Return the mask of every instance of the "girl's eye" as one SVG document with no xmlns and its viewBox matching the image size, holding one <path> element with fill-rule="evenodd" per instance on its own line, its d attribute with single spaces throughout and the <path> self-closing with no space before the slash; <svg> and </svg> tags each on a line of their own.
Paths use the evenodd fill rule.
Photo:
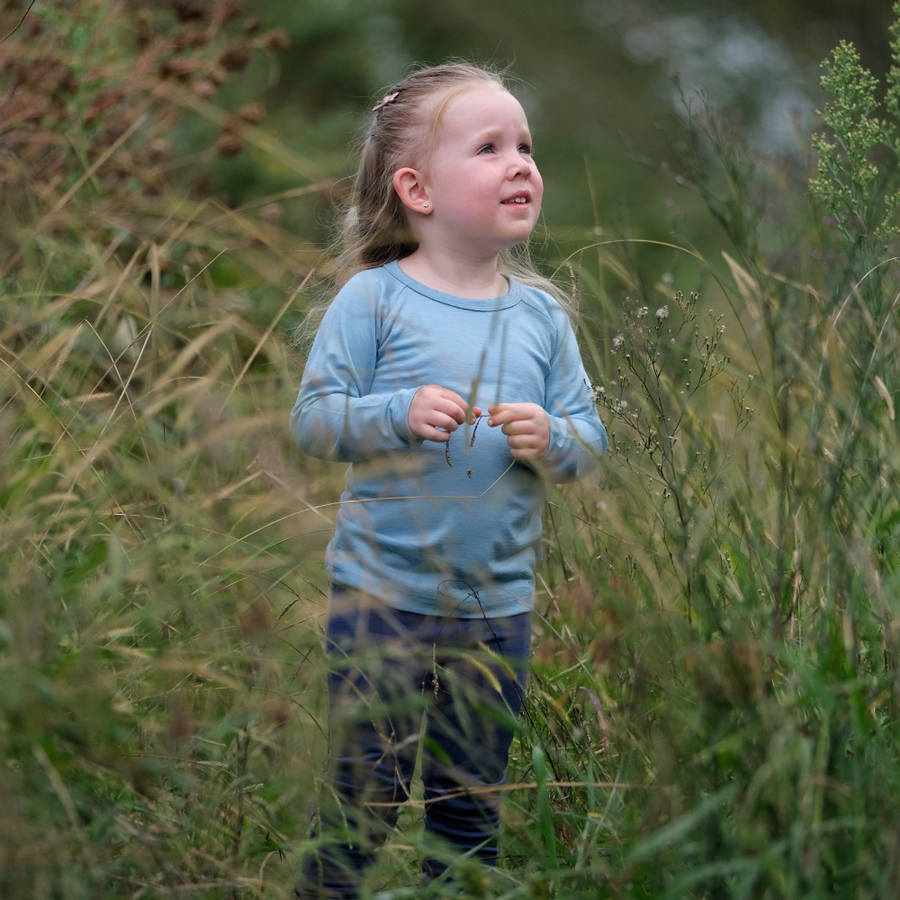
<svg viewBox="0 0 900 900">
<path fill-rule="evenodd" d="M 493 153 L 494 149 L 493 145 L 486 145 L 480 149 L 478 153 Z"/>
<path fill-rule="evenodd" d="M 519 147 L 519 152 L 523 153 L 530 156 L 534 156 L 534 151 L 533 147 L 529 144 L 520 144 Z"/>
</svg>

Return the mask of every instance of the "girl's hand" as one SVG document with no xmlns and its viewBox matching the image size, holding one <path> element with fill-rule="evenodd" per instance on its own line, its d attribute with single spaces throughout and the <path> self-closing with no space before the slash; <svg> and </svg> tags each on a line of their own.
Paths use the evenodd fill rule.
<svg viewBox="0 0 900 900">
<path fill-rule="evenodd" d="M 479 407 L 469 407 L 465 400 L 453 391 L 437 385 L 429 385 L 419 389 L 413 397 L 408 414 L 408 424 L 413 433 L 425 439 L 438 442 L 447 442 L 454 431 L 469 418 L 470 423 L 482 413 Z"/>
<path fill-rule="evenodd" d="M 489 418 L 488 425 L 492 427 L 501 426 L 501 432 L 507 436 L 507 442 L 515 459 L 526 461 L 538 460 L 547 452 L 550 436 L 549 420 L 545 411 L 538 404 L 528 403 L 502 403 L 488 407 Z"/>
</svg>

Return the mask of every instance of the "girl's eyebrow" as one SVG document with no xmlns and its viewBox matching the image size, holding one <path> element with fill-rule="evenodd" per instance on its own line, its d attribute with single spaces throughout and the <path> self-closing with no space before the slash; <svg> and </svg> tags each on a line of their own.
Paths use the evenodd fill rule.
<svg viewBox="0 0 900 900">
<path fill-rule="evenodd" d="M 504 134 L 504 129 L 498 126 L 496 126 L 477 133 L 472 139 L 473 143 L 485 143 L 496 139 Z M 526 139 L 530 142 L 532 138 L 530 130 L 526 128 L 519 135 L 517 140 Z"/>
</svg>

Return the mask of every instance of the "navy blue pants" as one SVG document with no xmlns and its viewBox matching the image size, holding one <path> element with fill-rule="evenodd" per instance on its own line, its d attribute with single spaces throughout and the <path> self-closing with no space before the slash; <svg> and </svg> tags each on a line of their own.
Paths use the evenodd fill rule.
<svg viewBox="0 0 900 900">
<path fill-rule="evenodd" d="M 422 867 L 427 878 L 442 876 L 453 853 L 467 853 L 488 866 L 496 863 L 500 795 L 495 789 L 504 783 L 510 745 L 525 689 L 531 630 L 531 613 L 504 618 L 459 619 L 395 611 L 373 597 L 334 586 L 331 599 L 326 634 L 330 712 L 328 765 L 314 828 L 297 893 L 300 898 L 358 898 L 362 873 L 397 820 L 399 806 L 407 799 L 418 751 L 423 712 L 427 714 L 422 753 L 426 830 L 452 852 L 425 860 Z"/>
</svg>

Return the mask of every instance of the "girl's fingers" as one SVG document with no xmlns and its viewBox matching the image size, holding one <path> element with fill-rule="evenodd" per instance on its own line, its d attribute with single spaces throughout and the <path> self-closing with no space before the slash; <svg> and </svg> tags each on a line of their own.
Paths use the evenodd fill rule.
<svg viewBox="0 0 900 900">
<path fill-rule="evenodd" d="M 526 460 L 539 459 L 546 453 L 549 443 L 549 424 L 546 412 L 538 404 L 526 403 L 492 405 L 488 410 L 490 417 L 488 424 L 493 427 L 499 426 L 501 431 L 507 438 L 507 443 L 513 456 L 517 459 Z"/>
<path fill-rule="evenodd" d="M 426 423 L 437 428 L 442 429 L 447 432 L 453 432 L 460 426 L 461 420 L 454 414 L 443 414 L 435 410 L 435 415 Z"/>
<path fill-rule="evenodd" d="M 445 442 L 449 440 L 452 433 L 457 430 L 464 421 L 459 421 L 454 417 L 436 415 L 425 424 L 430 429 L 429 433 L 423 436 L 432 441 Z M 480 415 L 480 410 L 476 407 L 473 411 L 473 419 Z"/>
<path fill-rule="evenodd" d="M 465 404 L 461 405 L 454 401 L 445 401 L 435 407 L 435 412 L 445 414 L 454 421 L 454 428 L 465 421 L 466 415 L 466 409 Z"/>
<path fill-rule="evenodd" d="M 475 421 L 475 419 L 481 416 L 481 408 L 469 406 L 465 400 L 458 395 L 454 394 L 452 400 L 455 407 L 453 414 L 459 423 L 462 424 L 467 421 L 471 424 Z"/>
<path fill-rule="evenodd" d="M 533 404 L 497 404 L 488 408 L 488 412 L 490 416 L 489 425 L 494 426 L 506 424 L 515 421 L 523 421 L 533 419 L 540 408 Z"/>
<path fill-rule="evenodd" d="M 499 404 L 488 408 L 490 418 L 488 424 L 492 427 L 503 426 L 503 432 L 509 434 L 505 429 L 513 423 L 522 423 L 522 427 L 526 423 L 530 424 L 546 417 L 546 413 L 541 408 L 534 404 Z"/>
<path fill-rule="evenodd" d="M 533 431 L 523 432 L 511 432 L 507 433 L 504 429 L 503 433 L 507 435 L 507 442 L 510 447 L 517 448 L 524 448 L 536 445 L 539 441 L 540 437 L 538 433 Z"/>
<path fill-rule="evenodd" d="M 481 413 L 480 407 L 470 407 L 460 395 L 449 389 L 436 385 L 428 385 L 419 389 L 414 396 L 409 410 L 408 421 L 412 432 L 427 440 L 445 442 L 449 440 L 449 435 L 468 420 L 471 424 Z"/>
<path fill-rule="evenodd" d="M 512 449 L 525 449 L 537 446 L 539 442 L 539 438 L 536 434 L 530 433 L 509 433 L 504 430 L 508 446 Z"/>
<path fill-rule="evenodd" d="M 517 420 L 513 422 L 506 424 L 501 427 L 501 432 L 508 437 L 526 437 L 534 434 L 537 430 L 534 424 L 527 420 Z"/>
<path fill-rule="evenodd" d="M 479 407 L 470 407 L 466 401 L 458 394 L 448 389 L 438 388 L 438 395 L 433 402 L 434 409 L 452 416 L 458 424 L 462 424 L 466 421 L 467 417 L 473 420 L 482 413 Z"/>
</svg>

